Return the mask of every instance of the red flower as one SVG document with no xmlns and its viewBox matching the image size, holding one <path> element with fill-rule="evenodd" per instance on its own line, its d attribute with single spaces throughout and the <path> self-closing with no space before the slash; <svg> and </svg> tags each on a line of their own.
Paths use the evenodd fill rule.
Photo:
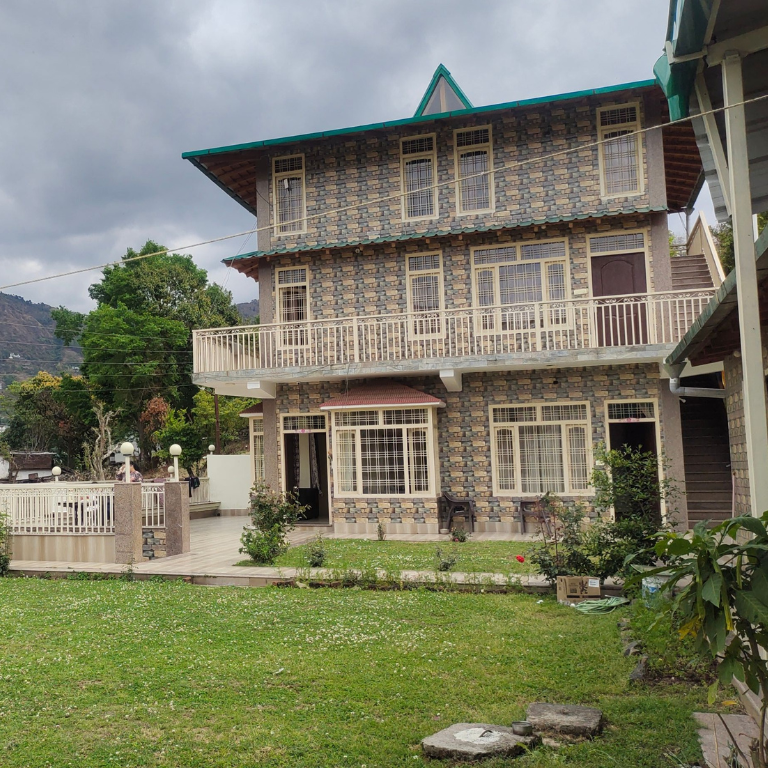
<svg viewBox="0 0 768 768">
<path fill-rule="evenodd" d="M 517 554 L 516 559 L 519 563 L 524 563 L 525 561 L 525 560 L 524 556 L 520 555 L 518 555 Z"/>
</svg>

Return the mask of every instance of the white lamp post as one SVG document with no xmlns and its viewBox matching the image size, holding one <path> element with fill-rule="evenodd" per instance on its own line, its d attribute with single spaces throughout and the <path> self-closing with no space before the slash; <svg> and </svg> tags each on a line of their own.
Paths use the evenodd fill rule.
<svg viewBox="0 0 768 768">
<path fill-rule="evenodd" d="M 174 481 L 179 482 L 179 473 L 178 458 L 182 452 L 181 446 L 177 444 L 170 445 L 169 452 L 173 458 L 174 464 Z"/>
<path fill-rule="evenodd" d="M 124 456 L 125 462 L 125 482 L 131 482 L 131 457 L 134 451 L 134 445 L 127 441 L 121 444 L 120 449 L 121 454 Z"/>
<path fill-rule="evenodd" d="M 61 467 L 57 466 L 54 466 L 51 471 L 55 482 L 59 482 L 59 476 L 60 476 L 62 472 Z"/>
<path fill-rule="evenodd" d="M 209 454 L 213 454 L 216 448 L 217 447 L 213 444 L 210 444 L 208 447 Z"/>
</svg>

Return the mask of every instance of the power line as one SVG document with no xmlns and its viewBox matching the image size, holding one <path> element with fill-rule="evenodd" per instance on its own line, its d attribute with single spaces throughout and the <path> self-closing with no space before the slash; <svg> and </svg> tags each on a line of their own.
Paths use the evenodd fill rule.
<svg viewBox="0 0 768 768">
<path fill-rule="evenodd" d="M 123 338 L 138 339 L 161 340 L 166 341 L 168 336 L 150 336 L 129 334 L 111 333 L 99 333 L 88 331 L 83 331 L 89 336 L 105 337 L 118 336 Z M 2 322 L 3 326 L 9 325 L 11 326 L 32 328 L 40 330 L 55 330 L 55 326 L 50 326 L 31 324 L 8 322 Z"/>
<path fill-rule="evenodd" d="M 162 354 L 193 354 L 192 351 L 183 349 L 157 349 L 153 350 L 141 349 L 131 350 L 124 347 L 118 348 L 99 348 L 92 350 L 96 352 L 122 352 L 126 353 L 147 352 Z M 2 340 L 0 344 L 18 344 L 28 346 L 38 346 L 55 347 L 60 348 L 59 344 L 47 342 L 34 342 L 20 341 Z"/>
<path fill-rule="evenodd" d="M 282 224 L 275 223 L 253 228 L 248 230 L 186 245 L 163 249 L 150 253 L 92 266 L 0 286 L 0 291 L 12 288 L 85 273 L 120 265 L 225 241 L 264 231 L 273 230 Z M 509 163 L 494 169 L 465 176 L 461 180 L 492 176 L 497 172 L 539 163 L 613 142 L 621 141 L 622 136 L 581 144 L 577 146 L 543 155 Z M 730 105 L 717 108 L 667 122 L 633 131 L 632 135 L 638 135 L 691 121 L 698 118 L 768 99 L 768 93 Z M 303 221 L 308 221 L 371 206 L 402 198 L 412 193 L 404 190 L 393 194 L 302 217 Z M 457 178 L 431 185 L 424 189 L 437 189 L 447 186 L 455 186 Z M 300 247 L 293 250 L 301 251 Z"/>
</svg>

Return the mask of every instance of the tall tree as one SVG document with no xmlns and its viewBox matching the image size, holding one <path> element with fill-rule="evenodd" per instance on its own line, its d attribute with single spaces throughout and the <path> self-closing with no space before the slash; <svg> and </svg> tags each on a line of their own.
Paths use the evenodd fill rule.
<svg viewBox="0 0 768 768">
<path fill-rule="evenodd" d="M 197 328 L 239 325 L 240 317 L 229 292 L 214 284 L 209 284 L 206 271 L 196 266 L 189 255 L 174 254 L 150 255 L 165 248 L 150 240 L 138 252 L 129 248 L 122 264 L 106 268 L 100 281 L 90 286 L 89 294 L 97 303 L 96 309 L 84 316 L 61 307 L 51 313 L 56 323 L 56 335 L 68 345 L 78 341 L 83 351 L 82 373 L 91 383 L 98 397 L 111 409 L 120 411 L 119 421 L 123 431 L 137 435 L 145 453 L 151 450 L 149 435 L 140 418 L 150 400 L 161 396 L 173 408 L 191 410 L 196 387 L 192 383 L 192 329 Z M 137 261 L 128 261 L 138 256 L 147 256 Z"/>
</svg>

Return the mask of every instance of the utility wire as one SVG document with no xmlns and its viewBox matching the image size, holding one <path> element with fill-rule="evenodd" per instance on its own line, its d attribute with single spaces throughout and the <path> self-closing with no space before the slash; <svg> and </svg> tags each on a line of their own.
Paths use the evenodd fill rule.
<svg viewBox="0 0 768 768">
<path fill-rule="evenodd" d="M 240 232 L 172 248 L 163 249 L 150 253 L 60 273 L 17 282 L 0 286 L 0 291 L 17 287 L 75 275 L 133 262 L 225 241 L 264 231 L 273 230 L 282 224 L 275 223 L 265 225 Z M 494 169 L 462 177 L 462 181 L 476 178 L 492 176 L 497 172 L 545 162 L 552 159 L 621 140 L 621 136 L 582 144 L 559 151 L 506 164 Z M 768 93 L 733 104 L 716 108 L 686 117 L 633 131 L 632 135 L 638 135 L 691 121 L 698 118 L 768 99 Z M 354 210 L 374 206 L 384 202 L 403 198 L 412 192 L 402 191 L 393 194 L 302 217 L 304 222 Z M 459 179 L 454 179 L 434 184 L 427 188 L 436 189 L 447 186 L 455 186 Z M 302 247 L 298 247 L 293 250 L 300 251 Z"/>
</svg>

